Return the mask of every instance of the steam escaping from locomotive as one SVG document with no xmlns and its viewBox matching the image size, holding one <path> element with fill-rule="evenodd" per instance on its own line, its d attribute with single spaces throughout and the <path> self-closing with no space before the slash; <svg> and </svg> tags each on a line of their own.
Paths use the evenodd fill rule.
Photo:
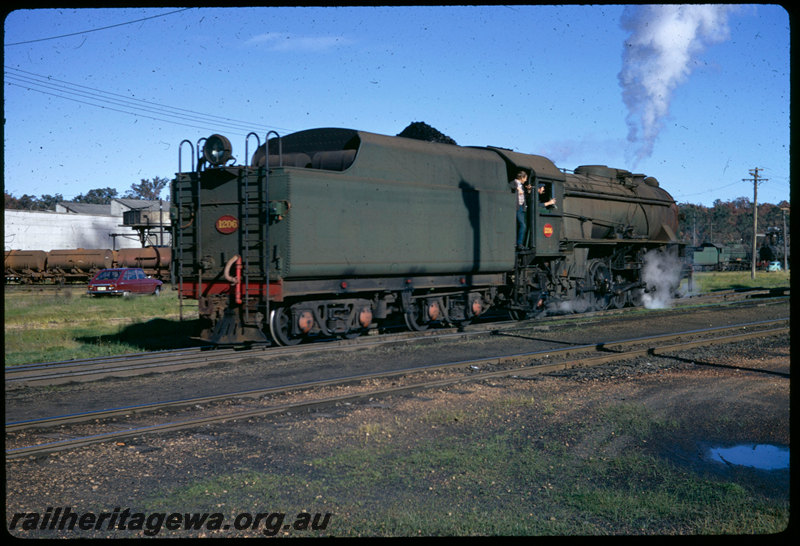
<svg viewBox="0 0 800 546">
<path fill-rule="evenodd" d="M 680 284 L 682 276 L 682 263 L 677 253 L 667 252 L 659 250 L 652 250 L 645 255 L 641 278 L 647 287 L 642 299 L 644 307 L 648 309 L 662 309 L 670 307 L 674 295 Z"/>
<path fill-rule="evenodd" d="M 668 112 L 673 91 L 689 78 L 695 58 L 709 45 L 727 40 L 729 34 L 727 18 L 732 6 L 714 5 L 642 5 L 625 7 L 620 26 L 631 34 L 624 44 L 623 65 L 618 77 L 627 109 L 628 141 L 636 147 L 634 163 L 650 156 Z"/>
</svg>

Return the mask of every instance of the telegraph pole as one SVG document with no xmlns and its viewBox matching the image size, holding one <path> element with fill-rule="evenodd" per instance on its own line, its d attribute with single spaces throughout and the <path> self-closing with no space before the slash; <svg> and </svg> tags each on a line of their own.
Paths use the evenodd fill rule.
<svg viewBox="0 0 800 546">
<path fill-rule="evenodd" d="M 781 207 L 783 215 L 783 229 L 782 233 L 783 239 L 783 247 L 784 251 L 783 262 L 783 267 L 784 271 L 788 271 L 788 249 L 787 242 L 786 219 L 786 214 L 790 209 L 786 207 Z"/>
<path fill-rule="evenodd" d="M 751 262 L 751 279 L 755 280 L 756 274 L 757 250 L 757 188 L 759 182 L 767 181 L 769 179 L 759 178 L 759 168 L 750 169 L 749 173 L 754 178 L 746 179 L 742 179 L 742 181 L 752 181 L 754 185 L 753 221 L 753 238 Z"/>
</svg>

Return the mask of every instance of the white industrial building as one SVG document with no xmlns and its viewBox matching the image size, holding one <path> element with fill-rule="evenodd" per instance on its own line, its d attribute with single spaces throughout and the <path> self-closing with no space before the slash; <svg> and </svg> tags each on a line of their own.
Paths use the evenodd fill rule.
<svg viewBox="0 0 800 546">
<path fill-rule="evenodd" d="M 113 199 L 110 205 L 96 205 L 64 202 L 57 205 L 55 211 L 35 211 L 8 209 L 4 210 L 4 250 L 37 250 L 48 251 L 56 249 L 107 249 L 140 248 L 144 246 L 167 246 L 171 244 L 169 228 L 169 201 L 148 201 L 132 199 Z"/>
</svg>

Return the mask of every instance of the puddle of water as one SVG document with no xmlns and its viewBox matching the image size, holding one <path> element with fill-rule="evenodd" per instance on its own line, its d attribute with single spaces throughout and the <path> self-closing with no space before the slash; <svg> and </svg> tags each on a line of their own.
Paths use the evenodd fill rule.
<svg viewBox="0 0 800 546">
<path fill-rule="evenodd" d="M 745 444 L 726 448 L 711 448 L 708 453 L 710 459 L 719 462 L 734 465 L 751 467 L 766 470 L 773 470 L 789 468 L 790 449 L 767 444 Z"/>
</svg>

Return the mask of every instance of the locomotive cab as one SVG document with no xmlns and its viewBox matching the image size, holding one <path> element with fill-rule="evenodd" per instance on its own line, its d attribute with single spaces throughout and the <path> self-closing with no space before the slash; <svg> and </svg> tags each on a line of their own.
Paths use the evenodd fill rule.
<svg viewBox="0 0 800 546">
<path fill-rule="evenodd" d="M 559 242 L 561 238 L 561 204 L 563 200 L 565 175 L 547 157 L 518 153 L 504 148 L 490 147 L 495 151 L 506 161 L 508 170 L 512 178 L 516 172 L 523 171 L 528 173 L 528 179 L 534 188 L 527 211 L 527 233 L 521 254 L 543 256 L 559 254 Z M 555 205 L 541 208 L 539 204 L 550 200 L 555 198 Z M 540 185 L 544 187 L 544 192 L 540 195 L 537 190 Z"/>
</svg>

